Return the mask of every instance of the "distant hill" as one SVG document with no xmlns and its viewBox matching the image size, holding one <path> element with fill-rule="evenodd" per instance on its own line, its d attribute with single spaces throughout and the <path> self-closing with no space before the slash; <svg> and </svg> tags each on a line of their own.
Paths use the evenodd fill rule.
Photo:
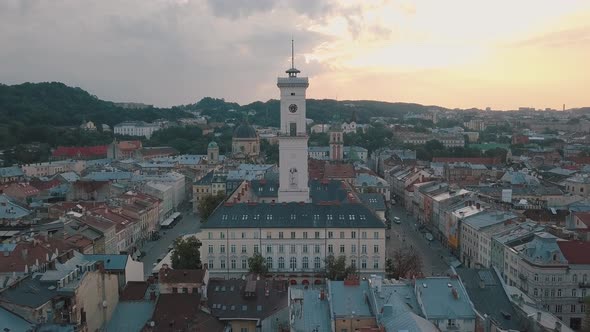
<svg viewBox="0 0 590 332">
<path fill-rule="evenodd" d="M 0 84 L 0 125 L 15 123 L 28 125 L 78 126 L 85 120 L 94 122 L 97 126 L 104 123 L 111 126 L 126 120 L 141 120 L 150 121 L 160 118 L 174 119 L 180 117 L 190 117 L 191 115 L 180 110 L 170 109 L 159 109 L 151 107 L 142 109 L 130 109 L 121 107 L 112 102 L 101 100 L 80 88 L 69 87 L 62 83 L 54 82 L 50 83 L 27 83 L 9 86 Z"/>
<path fill-rule="evenodd" d="M 104 123 L 111 126 L 126 120 L 143 120 L 148 122 L 161 118 L 173 120 L 183 117 L 193 117 L 189 112 L 198 110 L 211 117 L 213 121 L 222 122 L 232 118 L 239 122 L 246 116 L 251 123 L 277 126 L 279 122 L 279 101 L 272 99 L 265 102 L 259 101 L 244 105 L 208 97 L 202 99 L 197 103 L 166 108 L 157 108 L 137 103 L 116 103 L 102 100 L 80 88 L 74 88 L 58 82 L 50 83 L 27 83 L 9 86 L 0 84 L 0 129 L 12 126 L 78 126 L 85 120 L 94 122 L 98 126 Z M 328 122 L 338 117 L 342 120 L 349 120 L 354 111 L 359 122 L 367 122 L 371 116 L 387 116 L 400 117 L 409 112 L 422 112 L 434 107 L 407 103 L 393 103 L 363 100 L 357 101 L 346 101 L 307 99 L 307 116 L 317 122 Z M 140 105 L 143 107 L 127 107 L 127 104 Z"/>
</svg>

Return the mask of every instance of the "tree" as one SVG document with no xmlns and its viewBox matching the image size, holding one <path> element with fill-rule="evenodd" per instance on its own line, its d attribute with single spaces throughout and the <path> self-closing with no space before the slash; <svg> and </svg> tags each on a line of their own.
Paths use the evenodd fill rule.
<svg viewBox="0 0 590 332">
<path fill-rule="evenodd" d="M 583 318 L 582 327 L 582 331 L 588 332 L 589 330 L 590 332 L 590 297 L 585 297 L 583 300 L 585 305 L 584 320 Z"/>
<path fill-rule="evenodd" d="M 266 264 L 266 261 L 262 255 L 258 252 L 256 252 L 252 257 L 248 258 L 249 272 L 259 274 L 265 274 L 268 272 L 268 268 Z"/>
<path fill-rule="evenodd" d="M 260 149 L 263 154 L 265 158 L 265 162 L 268 163 L 275 164 L 273 163 L 278 163 L 279 159 L 279 148 L 278 144 L 272 144 L 270 143 L 266 140 L 261 140 L 261 144 Z"/>
<path fill-rule="evenodd" d="M 222 201 L 225 199 L 225 195 L 222 193 L 215 195 L 208 195 L 204 197 L 199 203 L 197 208 L 202 222 L 206 222 L 208 218 Z"/>
<path fill-rule="evenodd" d="M 172 261 L 172 269 L 199 269 L 202 267 L 199 250 L 201 246 L 201 243 L 196 237 L 192 236 L 185 239 L 180 237 L 175 240 L 173 244 L 174 247 L 171 259 Z"/>
<path fill-rule="evenodd" d="M 396 279 L 403 278 L 408 278 L 420 274 L 422 269 L 422 257 L 414 249 L 406 248 L 401 248 L 394 251 L 392 257 L 386 260 L 386 271 L 387 277 Z"/>
<path fill-rule="evenodd" d="M 346 256 L 340 256 L 336 259 L 333 255 L 329 255 L 325 260 L 327 278 L 331 280 L 343 280 L 349 275 L 356 273 L 356 267 L 352 265 L 346 266 Z"/>
</svg>

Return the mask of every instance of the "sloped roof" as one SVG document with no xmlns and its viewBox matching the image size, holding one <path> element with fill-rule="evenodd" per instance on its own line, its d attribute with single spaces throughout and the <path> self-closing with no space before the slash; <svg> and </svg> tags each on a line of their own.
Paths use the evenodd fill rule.
<svg viewBox="0 0 590 332">
<path fill-rule="evenodd" d="M 204 229 L 233 227 L 240 228 L 282 227 L 295 228 L 325 227 L 332 228 L 385 228 L 384 224 L 364 205 L 359 203 L 337 204 L 294 203 L 251 203 L 225 204 L 218 207 L 202 227 Z"/>
<path fill-rule="evenodd" d="M 576 241 L 558 241 L 557 244 L 563 255 L 569 264 L 590 264 L 590 242 Z"/>
<path fill-rule="evenodd" d="M 24 176 L 24 174 L 20 168 L 16 166 L 11 166 L 13 167 L 6 167 L 0 168 L 0 178 L 9 177 L 13 177 Z"/>
<path fill-rule="evenodd" d="M 69 158 L 80 157 L 102 157 L 107 155 L 108 145 L 101 145 L 99 146 L 88 146 L 72 147 L 60 146 L 53 151 L 52 156 L 55 157 L 65 157 Z"/>
</svg>

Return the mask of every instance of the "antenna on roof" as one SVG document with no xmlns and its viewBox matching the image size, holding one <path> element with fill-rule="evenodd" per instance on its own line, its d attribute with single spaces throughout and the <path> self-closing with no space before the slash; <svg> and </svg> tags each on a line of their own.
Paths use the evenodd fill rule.
<svg viewBox="0 0 590 332">
<path fill-rule="evenodd" d="M 292 37 L 292 67 L 290 68 L 295 68 L 294 63 L 294 40 Z"/>
</svg>

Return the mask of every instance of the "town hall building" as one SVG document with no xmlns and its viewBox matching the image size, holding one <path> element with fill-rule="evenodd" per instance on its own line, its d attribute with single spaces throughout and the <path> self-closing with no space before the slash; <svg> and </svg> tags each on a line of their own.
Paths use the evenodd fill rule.
<svg viewBox="0 0 590 332">
<path fill-rule="evenodd" d="M 278 183 L 264 180 L 245 182 L 210 216 L 197 235 L 201 242 L 201 261 L 207 265 L 211 276 L 230 278 L 240 277 L 248 271 L 248 258 L 259 252 L 264 258 L 270 274 L 302 278 L 322 275 L 325 271 L 325 259 L 330 256 L 346 256 L 347 265 L 354 265 L 361 275 L 383 274 L 385 266 L 385 225 L 368 207 L 364 205 L 350 186 L 342 181 L 309 181 L 308 166 L 308 135 L 306 129 L 306 91 L 309 85 L 308 77 L 298 77 L 299 72 L 293 65 L 286 72 L 288 77 L 279 77 L 277 83 L 280 93 L 279 179 Z"/>
</svg>

